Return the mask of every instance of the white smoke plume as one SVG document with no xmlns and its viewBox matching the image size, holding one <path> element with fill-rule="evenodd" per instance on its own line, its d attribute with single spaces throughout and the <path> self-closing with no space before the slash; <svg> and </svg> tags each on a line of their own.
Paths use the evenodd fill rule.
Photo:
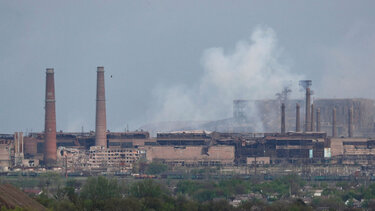
<svg viewBox="0 0 375 211">
<path fill-rule="evenodd" d="M 195 87 L 188 87 L 184 85 L 168 88 L 160 88 L 155 90 L 156 104 L 150 113 L 153 117 L 151 122 L 174 121 L 202 121 L 215 120 L 232 117 L 233 100 L 238 99 L 274 99 L 276 93 L 280 92 L 284 86 L 291 85 L 294 94 L 298 94 L 298 82 L 303 76 L 291 72 L 289 65 L 284 64 L 282 54 L 282 49 L 278 47 L 276 35 L 273 29 L 262 26 L 255 29 L 248 40 L 243 40 L 238 42 L 232 51 L 224 51 L 224 49 L 219 47 L 206 50 L 203 55 L 202 62 L 204 69 L 199 85 Z M 256 112 L 253 113 L 254 120 L 256 120 Z"/>
</svg>

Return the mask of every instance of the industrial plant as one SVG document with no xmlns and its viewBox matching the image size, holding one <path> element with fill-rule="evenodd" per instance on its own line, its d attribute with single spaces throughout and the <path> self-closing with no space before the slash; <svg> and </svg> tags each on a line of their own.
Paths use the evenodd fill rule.
<svg viewBox="0 0 375 211">
<path fill-rule="evenodd" d="M 19 131 L 12 134 L 0 134 L 0 162 L 1 172 L 5 173 L 21 169 L 31 171 L 60 171 L 68 174 L 86 174 L 93 175 L 105 173 L 131 173 L 137 162 L 159 162 L 170 166 L 195 167 L 215 166 L 234 169 L 250 174 L 265 166 L 278 168 L 287 165 L 296 166 L 301 173 L 308 175 L 321 175 L 321 169 L 327 166 L 333 167 L 326 174 L 349 176 L 356 174 L 360 171 L 367 176 L 373 176 L 372 166 L 375 162 L 375 100 L 358 98 L 338 99 L 321 99 L 317 97 L 312 101 L 312 80 L 299 81 L 305 92 L 305 99 L 289 99 L 287 87 L 274 99 L 259 99 L 255 100 L 237 99 L 233 100 L 233 118 L 204 123 L 195 130 L 165 131 L 157 133 L 155 137 L 146 131 L 114 132 L 107 130 L 105 86 L 105 76 L 104 67 L 97 67 L 96 106 L 96 114 L 95 131 L 85 132 L 64 132 L 56 130 L 56 123 L 54 69 L 50 68 L 46 69 L 45 110 L 45 124 L 44 131 L 25 134 Z M 254 131 L 261 125 L 264 131 Z M 341 167 L 346 166 L 345 171 Z"/>
</svg>

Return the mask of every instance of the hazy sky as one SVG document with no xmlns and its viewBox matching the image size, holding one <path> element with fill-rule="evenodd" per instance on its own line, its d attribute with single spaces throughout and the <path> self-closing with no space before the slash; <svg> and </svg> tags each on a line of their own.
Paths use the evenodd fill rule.
<svg viewBox="0 0 375 211">
<path fill-rule="evenodd" d="M 109 130 L 122 130 L 128 123 L 131 130 L 147 122 L 168 120 L 154 113 L 169 111 L 162 102 L 168 96 L 179 98 L 180 90 L 190 90 L 177 104 L 196 103 L 192 98 L 198 91 L 200 97 L 209 96 L 209 90 L 220 89 L 220 83 L 206 78 L 221 70 L 220 61 L 229 64 L 236 63 L 236 55 L 249 55 L 253 60 L 263 48 L 257 49 L 258 44 L 268 40 L 272 44 L 265 55 L 264 63 L 272 62 L 271 68 L 286 70 L 289 75 L 312 79 L 316 97 L 362 97 L 375 98 L 373 81 L 375 77 L 375 1 L 325 1 L 216 1 L 141 1 L 6 1 L 0 0 L 0 133 L 11 133 L 15 131 L 42 131 L 44 126 L 45 69 L 52 66 L 55 70 L 57 129 L 67 131 L 93 130 L 95 123 L 95 108 L 96 66 L 105 66 L 107 105 L 107 124 Z M 226 93 L 225 101 L 242 97 L 237 92 Z M 232 102 L 226 102 L 226 110 L 220 117 L 230 117 Z M 210 109 L 212 102 L 206 104 L 200 99 L 201 106 Z M 253 68 L 254 63 L 241 65 L 241 68 Z M 213 86 L 205 86 L 206 81 L 215 82 Z M 258 98 L 258 95 L 247 95 L 246 98 Z M 223 90 L 214 95 L 218 99 Z M 232 87 L 229 82 L 223 88 Z M 258 85 L 264 90 L 268 86 Z M 263 82 L 273 84 L 274 80 Z M 227 65 L 225 71 L 233 67 Z M 240 91 L 241 86 L 235 88 Z"/>
</svg>

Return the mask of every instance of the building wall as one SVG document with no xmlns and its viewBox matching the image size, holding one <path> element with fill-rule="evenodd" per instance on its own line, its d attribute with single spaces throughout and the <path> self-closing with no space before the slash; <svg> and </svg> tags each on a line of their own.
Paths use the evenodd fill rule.
<svg viewBox="0 0 375 211">
<path fill-rule="evenodd" d="M 247 160 L 247 165 L 250 165 L 255 164 L 256 161 L 256 164 L 265 165 L 270 164 L 270 157 L 248 157 Z"/>
<path fill-rule="evenodd" d="M 330 139 L 331 147 L 331 155 L 332 157 L 337 156 L 343 155 L 348 153 L 344 151 L 344 146 L 344 142 L 365 142 L 369 139 L 365 138 L 332 138 Z M 345 148 L 349 149 L 350 147 L 351 146 L 346 146 Z"/>
<path fill-rule="evenodd" d="M 192 164 L 195 163 L 207 161 L 210 162 L 219 162 L 222 164 L 233 164 L 235 155 L 235 151 L 233 146 L 209 146 L 208 150 L 201 146 L 178 146 L 180 147 L 174 146 L 145 146 L 146 153 L 146 157 L 148 161 L 159 160 L 163 160 L 167 162 L 183 162 Z"/>
<path fill-rule="evenodd" d="M 337 136 L 348 136 L 348 123 L 349 109 L 353 106 L 353 114 L 354 136 L 364 136 L 369 133 L 373 132 L 374 128 L 375 108 L 374 101 L 370 99 L 355 99 L 318 99 L 314 100 L 315 109 L 320 108 L 321 120 L 321 125 L 322 131 L 326 132 L 330 137 L 332 134 L 332 110 L 335 106 L 336 110 L 336 114 Z"/>
<path fill-rule="evenodd" d="M 100 146 L 91 146 L 90 149 L 89 153 L 88 166 L 91 168 L 105 168 L 114 167 L 119 169 L 117 170 L 130 170 L 132 167 L 134 162 L 135 162 L 140 158 L 141 154 L 140 150 L 132 148 L 126 149 L 114 149 L 104 148 Z"/>
</svg>

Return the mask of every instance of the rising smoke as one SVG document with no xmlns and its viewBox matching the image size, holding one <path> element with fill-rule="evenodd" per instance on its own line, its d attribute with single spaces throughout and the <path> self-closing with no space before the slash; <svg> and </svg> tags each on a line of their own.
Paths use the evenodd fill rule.
<svg viewBox="0 0 375 211">
<path fill-rule="evenodd" d="M 215 120 L 232 117 L 232 103 L 234 99 L 262 99 L 267 98 L 272 99 L 276 98 L 275 94 L 281 90 L 287 85 L 291 85 L 292 93 L 298 93 L 298 81 L 303 78 L 300 74 L 291 73 L 290 67 L 283 62 L 282 48 L 278 47 L 277 38 L 274 30 L 268 27 L 260 26 L 255 28 L 248 40 L 243 40 L 238 42 L 232 51 L 225 51 L 220 47 L 208 49 L 203 53 L 202 62 L 204 69 L 199 85 L 194 87 L 188 87 L 184 85 L 161 89 L 157 89 L 154 93 L 156 100 L 156 104 L 150 113 L 153 117 L 151 122 L 174 121 L 202 121 Z M 253 113 L 254 120 L 257 120 L 257 112 Z"/>
</svg>

